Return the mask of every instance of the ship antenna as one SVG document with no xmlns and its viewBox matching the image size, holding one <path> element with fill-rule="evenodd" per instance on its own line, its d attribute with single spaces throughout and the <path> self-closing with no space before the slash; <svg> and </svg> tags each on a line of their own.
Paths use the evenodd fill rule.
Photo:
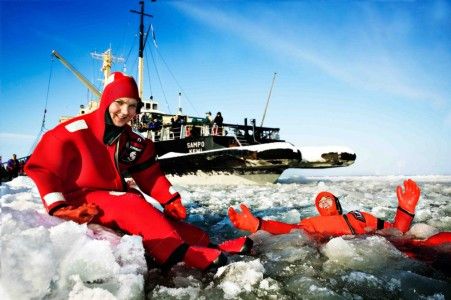
<svg viewBox="0 0 451 300">
<path fill-rule="evenodd" d="M 178 95 L 178 114 L 182 115 L 180 114 L 182 114 L 181 101 L 181 92 L 179 92 Z"/>
<path fill-rule="evenodd" d="M 266 103 L 262 119 L 260 127 L 263 127 L 263 125 L 267 110 L 270 99 L 272 92 L 272 91 L 275 81 L 277 73 L 275 71 L 274 73 L 271 86 L 268 97 Z"/>
<path fill-rule="evenodd" d="M 144 12 L 144 1 L 140 1 L 139 3 L 141 6 L 141 10 L 139 11 L 134 10 L 130 10 L 130 12 L 139 14 L 140 16 L 139 37 L 139 48 L 138 69 L 138 83 L 139 95 L 142 100 L 143 96 L 143 70 L 144 66 L 143 55 L 145 45 L 144 34 L 144 16 L 150 17 L 154 17 L 153 16 Z"/>
</svg>

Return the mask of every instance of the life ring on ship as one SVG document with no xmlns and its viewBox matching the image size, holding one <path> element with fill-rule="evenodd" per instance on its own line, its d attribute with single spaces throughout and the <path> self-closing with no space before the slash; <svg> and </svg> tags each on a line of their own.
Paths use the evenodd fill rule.
<svg viewBox="0 0 451 300">
<path fill-rule="evenodd" d="M 191 135 L 191 128 L 187 126 L 185 128 L 185 136 L 188 137 Z"/>
</svg>

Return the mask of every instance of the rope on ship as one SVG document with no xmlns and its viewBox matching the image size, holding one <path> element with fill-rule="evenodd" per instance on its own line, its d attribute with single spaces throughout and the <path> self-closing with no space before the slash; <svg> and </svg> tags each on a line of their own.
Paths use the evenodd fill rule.
<svg viewBox="0 0 451 300">
<path fill-rule="evenodd" d="M 169 73 L 173 79 L 184 96 L 187 100 L 191 107 L 195 112 L 197 115 L 201 115 L 199 113 L 192 103 L 187 94 L 183 89 L 177 80 L 166 61 L 159 50 L 158 47 L 155 47 L 157 53 L 162 61 L 166 67 Z"/>
<path fill-rule="evenodd" d="M 51 82 L 53 74 L 53 70 L 54 58 L 52 55 L 50 66 L 50 72 L 48 80 L 47 90 L 46 95 L 42 121 L 40 130 L 36 137 L 36 138 L 28 152 L 28 154 L 31 154 L 44 132 L 48 130 L 45 126 L 46 118 L 48 103 L 50 87 Z"/>
<path fill-rule="evenodd" d="M 161 53 L 157 44 L 155 32 L 152 23 L 148 29 L 146 35 L 146 43 L 149 36 L 149 31 L 151 31 L 151 35 L 153 40 L 154 48 L 156 53 L 163 63 L 167 70 L 179 89 L 181 91 L 188 102 L 197 115 L 199 115 L 199 113 L 192 103 L 187 94 L 181 86 L 168 64 Z M 163 85 L 160 74 L 155 57 L 152 50 L 150 50 L 150 53 L 157 78 L 158 78 L 159 84 L 163 94 L 164 99 L 166 103 L 169 114 L 171 111 Z M 149 82 L 149 86 L 151 86 L 150 81 L 150 69 L 148 65 L 147 66 L 148 78 Z M 144 54 L 146 57 L 145 61 L 148 62 L 147 55 L 147 49 L 145 46 L 144 50 Z M 151 92 L 152 94 L 152 89 Z"/>
<path fill-rule="evenodd" d="M 152 51 L 150 51 L 152 60 L 155 70 L 160 86 L 165 101 L 168 109 L 168 112 L 171 113 L 171 111 L 167 98 L 163 85 L 161 79 L 156 62 Z M 150 69 L 148 65 L 147 52 L 145 47 L 144 52 L 144 53 L 146 57 L 145 61 L 146 61 L 148 74 L 149 86 L 151 81 L 150 76 Z"/>
</svg>

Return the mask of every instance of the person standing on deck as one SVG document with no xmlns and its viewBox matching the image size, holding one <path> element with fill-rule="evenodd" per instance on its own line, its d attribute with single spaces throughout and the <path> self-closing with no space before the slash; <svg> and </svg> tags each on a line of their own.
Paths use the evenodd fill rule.
<svg viewBox="0 0 451 300">
<path fill-rule="evenodd" d="M 11 159 L 7 162 L 6 170 L 8 174 L 8 180 L 12 180 L 14 178 L 18 177 L 20 168 L 20 163 L 17 158 L 16 154 L 13 154 Z"/>
<path fill-rule="evenodd" d="M 221 112 L 218 112 L 216 116 L 213 121 L 213 128 L 212 126 L 213 135 L 222 135 L 223 125 L 223 118 Z"/>
</svg>

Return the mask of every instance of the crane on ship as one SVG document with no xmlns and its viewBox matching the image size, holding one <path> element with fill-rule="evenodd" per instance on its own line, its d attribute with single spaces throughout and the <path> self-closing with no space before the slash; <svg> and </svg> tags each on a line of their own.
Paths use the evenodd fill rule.
<svg viewBox="0 0 451 300">
<path fill-rule="evenodd" d="M 140 1 L 139 3 L 141 7 L 139 11 L 135 10 L 131 10 L 129 11 L 140 15 L 139 34 L 138 68 L 138 85 L 139 95 L 143 102 L 144 105 L 143 112 L 149 112 L 158 111 L 158 104 L 151 96 L 149 101 L 144 100 L 143 95 L 144 50 L 151 26 L 147 29 L 147 33 L 144 33 L 144 17 L 153 17 L 153 16 L 144 12 L 144 2 Z M 111 48 L 108 48 L 105 52 L 101 53 L 94 52 L 90 54 L 93 58 L 102 60 L 103 83 L 105 84 L 107 78 L 111 72 L 112 63 L 123 63 L 125 58 L 113 56 Z M 73 66 L 59 53 L 54 49 L 51 54 L 56 58 L 81 81 L 96 98 L 99 99 L 102 93 L 83 75 Z M 98 100 L 90 100 L 86 106 L 82 105 L 81 104 L 79 114 L 83 114 L 88 113 L 96 109 L 99 105 Z M 60 122 L 63 122 L 71 117 L 65 116 L 60 118 Z"/>
</svg>

